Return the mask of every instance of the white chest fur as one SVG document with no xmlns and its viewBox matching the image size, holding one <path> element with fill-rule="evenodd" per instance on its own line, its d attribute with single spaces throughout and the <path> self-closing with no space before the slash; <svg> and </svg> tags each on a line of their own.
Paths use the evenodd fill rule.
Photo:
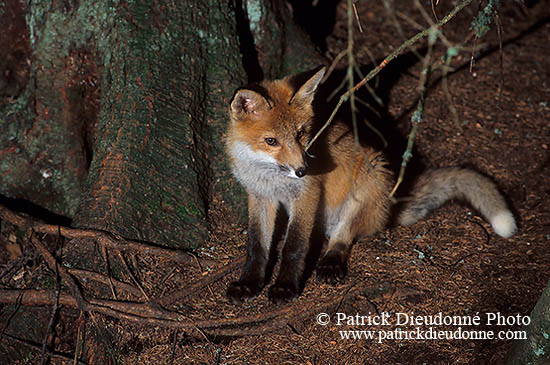
<svg viewBox="0 0 550 365">
<path fill-rule="evenodd" d="M 255 151 L 246 144 L 241 142 L 234 142 L 229 145 L 229 152 L 232 158 L 232 169 L 233 173 L 239 181 L 246 189 L 249 192 L 285 203 L 289 203 L 300 195 L 305 183 L 305 178 L 290 177 L 287 170 L 285 171 L 275 159 L 267 154 L 260 151 Z"/>
</svg>

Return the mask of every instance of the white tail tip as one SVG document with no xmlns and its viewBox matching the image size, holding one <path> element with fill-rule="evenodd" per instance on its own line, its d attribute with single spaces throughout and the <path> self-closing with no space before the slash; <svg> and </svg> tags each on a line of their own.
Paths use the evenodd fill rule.
<svg viewBox="0 0 550 365">
<path fill-rule="evenodd" d="M 506 210 L 507 211 L 501 211 L 491 218 L 490 222 L 492 226 L 494 231 L 500 236 L 506 238 L 510 237 L 516 232 L 517 228 L 516 223 L 514 217 L 510 211 Z"/>
</svg>

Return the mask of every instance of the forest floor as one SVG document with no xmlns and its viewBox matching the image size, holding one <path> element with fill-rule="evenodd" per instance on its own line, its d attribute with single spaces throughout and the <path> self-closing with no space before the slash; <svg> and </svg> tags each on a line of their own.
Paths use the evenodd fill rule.
<svg viewBox="0 0 550 365">
<path fill-rule="evenodd" d="M 209 335 L 207 330 L 188 332 L 93 315 L 88 320 L 106 327 L 105 344 L 117 352 L 113 357 L 123 364 L 231 364 L 254 363 L 294 364 L 395 364 L 399 363 L 420 364 L 497 364 L 503 361 L 512 341 L 499 339 L 378 339 L 381 335 L 390 336 L 398 328 L 404 331 L 428 330 L 493 332 L 511 336 L 522 327 L 512 323 L 501 326 L 487 323 L 488 313 L 499 313 L 505 317 L 528 316 L 550 278 L 550 56 L 550 22 L 547 0 L 529 5 L 509 1 L 499 12 L 502 29 L 502 54 L 496 25 L 477 43 L 471 70 L 471 52 L 462 52 L 452 60 L 453 71 L 446 76 L 452 104 L 438 69 L 431 75 L 423 119 L 417 134 L 413 156 L 424 167 L 469 166 L 493 178 L 507 199 L 518 220 L 519 230 L 513 237 L 506 239 L 497 236 L 483 219 L 468 206 L 454 202 L 439 209 L 423 221 L 409 227 L 393 227 L 353 245 L 346 281 L 339 285 L 320 284 L 310 277 L 301 296 L 292 304 L 270 305 L 264 291 L 255 299 L 241 306 L 229 303 L 225 296 L 227 285 L 239 276 L 239 268 L 167 307 L 195 320 L 254 318 L 238 331 L 224 335 Z M 143 290 L 152 299 L 178 290 L 182 285 L 210 275 L 245 254 L 246 230 L 218 200 L 214 214 L 216 225 L 210 242 L 199 250 L 199 256 L 208 260 L 184 268 L 169 260 L 140 255 L 130 257 L 129 262 Z M 388 139 L 390 154 L 401 156 L 419 96 L 418 86 L 423 62 L 410 52 L 390 64 L 372 84 L 384 104 L 363 112 Z M 364 74 L 373 67 L 372 58 L 379 61 L 404 41 L 381 2 L 358 2 L 357 11 L 364 33 L 355 28 L 356 60 Z M 347 5 L 341 1 L 335 8 L 335 26 L 326 39 L 326 55 L 333 58 L 347 46 Z M 444 316 L 481 317 L 480 325 L 396 325 L 397 315 L 436 316 L 441 312 Z M 79 316 L 74 310 L 63 309 L 56 342 L 59 352 L 75 352 Z M 446 38 L 457 43 L 467 38 L 477 7 L 471 5 L 443 28 Z M 395 16 L 407 38 L 419 31 L 404 15 L 425 27 L 427 22 L 411 2 L 393 2 L 398 6 Z M 391 325 L 337 323 L 337 312 L 350 316 L 388 313 Z M 341 339 L 341 330 L 373 331 L 374 339 Z M 455 2 L 441 1 L 436 10 L 440 18 L 450 10 Z M 36 275 L 46 267 L 42 263 L 22 274 L 20 280 Z M 440 41 L 433 50 L 435 60 L 447 51 Z M 320 313 L 328 313 L 332 322 L 321 326 L 317 321 Z M 16 363 L 37 363 L 37 352 Z M 3 242 L 13 242 L 15 238 L 3 229 Z M 425 42 L 420 41 L 414 48 L 425 55 Z M 456 107 L 457 121 L 451 111 L 451 105 Z M 53 363 L 73 363 L 56 358 Z M 2 253 L 2 264 L 11 258 Z"/>
</svg>

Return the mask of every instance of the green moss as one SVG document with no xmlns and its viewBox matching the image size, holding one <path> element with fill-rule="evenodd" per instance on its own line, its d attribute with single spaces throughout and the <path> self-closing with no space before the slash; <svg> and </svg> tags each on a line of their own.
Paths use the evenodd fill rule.
<svg viewBox="0 0 550 365">
<path fill-rule="evenodd" d="M 263 17 L 265 13 L 264 5 L 261 0 L 247 0 L 246 3 L 246 7 L 249 24 L 251 30 L 254 34 L 258 36 L 262 30 L 261 23 Z"/>
<path fill-rule="evenodd" d="M 545 354 L 544 348 L 538 347 L 540 348 L 538 348 L 534 350 L 534 354 L 538 357 L 544 356 Z"/>
</svg>

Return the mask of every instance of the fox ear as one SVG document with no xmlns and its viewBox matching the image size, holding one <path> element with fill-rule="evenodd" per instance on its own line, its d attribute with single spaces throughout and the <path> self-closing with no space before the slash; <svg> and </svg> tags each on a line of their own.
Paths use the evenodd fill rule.
<svg viewBox="0 0 550 365">
<path fill-rule="evenodd" d="M 303 84 L 296 93 L 291 100 L 291 103 L 296 100 L 303 102 L 301 103 L 311 104 L 318 87 L 326 72 L 326 67 L 322 67 L 321 69 L 317 71 L 314 75 Z"/>
<path fill-rule="evenodd" d="M 231 113 L 235 118 L 244 114 L 259 114 L 264 111 L 268 110 L 270 106 L 266 99 L 260 94 L 252 90 L 246 89 L 239 89 L 235 94 L 231 102 Z"/>
</svg>

